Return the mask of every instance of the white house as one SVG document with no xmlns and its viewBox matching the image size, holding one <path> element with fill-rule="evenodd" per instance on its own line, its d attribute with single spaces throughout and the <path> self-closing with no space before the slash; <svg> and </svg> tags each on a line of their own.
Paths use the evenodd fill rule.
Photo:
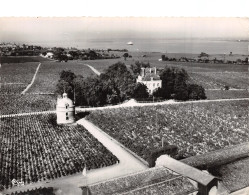
<svg viewBox="0 0 249 195">
<path fill-rule="evenodd" d="M 44 56 L 47 58 L 48 58 L 52 59 L 54 55 L 52 52 L 46 52 L 48 53 Z"/>
<path fill-rule="evenodd" d="M 141 68 L 141 75 L 139 75 L 136 81 L 137 82 L 145 84 L 147 86 L 149 94 L 153 94 L 153 93 L 157 88 L 162 87 L 162 81 L 157 73 L 157 71 L 156 67 L 152 68 Z"/>
<path fill-rule="evenodd" d="M 71 99 L 68 98 L 66 93 L 64 93 L 63 96 L 63 98 L 58 98 L 57 101 L 56 109 L 57 119 L 57 124 L 65 124 L 74 123 L 75 121 L 75 107 Z"/>
</svg>

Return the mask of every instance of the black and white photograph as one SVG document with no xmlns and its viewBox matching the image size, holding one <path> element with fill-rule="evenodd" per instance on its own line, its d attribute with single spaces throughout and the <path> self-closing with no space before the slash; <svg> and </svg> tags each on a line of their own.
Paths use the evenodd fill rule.
<svg viewBox="0 0 249 195">
<path fill-rule="evenodd" d="M 136 16 L 132 17 L 86 16 L 83 11 L 80 16 L 70 17 L 65 16 L 53 17 L 36 15 L 15 17 L 0 17 L 0 195 L 227 195 L 249 195 L 249 17 L 182 17 Z M 123 10 L 136 10 L 130 5 L 125 5 Z"/>
</svg>

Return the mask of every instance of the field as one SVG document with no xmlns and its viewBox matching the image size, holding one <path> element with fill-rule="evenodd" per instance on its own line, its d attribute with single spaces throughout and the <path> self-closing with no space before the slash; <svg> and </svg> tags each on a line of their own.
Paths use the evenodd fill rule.
<svg viewBox="0 0 249 195">
<path fill-rule="evenodd" d="M 27 84 L 23 84 L 19 83 L 21 84 L 0 84 L 0 92 L 2 96 L 3 94 L 5 95 L 9 94 L 7 95 L 21 94 L 21 93 L 27 86 Z"/>
<path fill-rule="evenodd" d="M 57 97 L 54 95 L 50 95 L 55 92 L 56 85 L 59 79 L 59 73 L 63 70 L 72 70 L 76 74 L 80 74 L 86 77 L 95 75 L 92 70 L 88 67 L 81 64 L 77 64 L 76 62 L 60 63 L 50 61 L 42 63 L 41 65 L 34 83 L 26 95 L 21 95 L 21 93 L 31 81 L 37 68 L 38 64 L 37 62 L 17 63 L 5 63 L 1 65 L 1 69 L 0 74 L 1 78 L 0 91 L 0 102 L 1 109 L 0 114 L 12 114 L 34 112 L 51 110 L 55 110 L 55 108 Z"/>
<path fill-rule="evenodd" d="M 70 70 L 76 74 L 77 75 L 81 75 L 84 77 L 88 77 L 93 76 L 95 75 L 92 70 L 88 67 L 78 63 L 75 61 L 70 61 L 66 62 L 43 62 L 40 68 L 35 81 L 31 88 L 28 91 L 28 93 L 54 93 L 56 88 L 56 85 L 59 79 L 59 75 L 62 70 Z"/>
<path fill-rule="evenodd" d="M 143 107 L 125 108 L 94 111 L 90 113 L 87 117 L 92 122 L 113 137 L 144 159 L 148 161 L 148 156 L 150 152 L 160 147 L 163 139 L 168 144 L 176 145 L 179 149 L 179 156 L 183 158 L 212 151 L 232 145 L 235 145 L 249 140 L 249 126 L 248 122 L 249 116 L 248 110 L 249 102 L 247 99 L 242 101 L 211 102 L 205 103 L 194 103 L 170 105 L 158 106 L 153 107 L 151 106 Z"/>
<path fill-rule="evenodd" d="M 39 56 L 16 56 L 18 57 L 13 56 L 9 57 L 1 56 L 0 61 L 1 64 L 8 63 L 20 63 L 35 62 L 39 62 L 50 61 L 47 59 L 43 58 Z"/>
<path fill-rule="evenodd" d="M 8 114 L 14 114 L 28 112 L 35 112 L 40 111 L 55 110 L 56 97 L 51 95 L 38 95 L 34 94 L 30 95 L 29 94 L 21 95 L 21 93 L 27 86 L 31 81 L 33 77 L 37 67 L 39 63 L 35 62 L 28 62 L 26 63 L 8 63 L 10 64 L 5 63 L 1 65 L 1 69 L 0 74 L 1 78 L 0 91 L 1 92 L 0 97 L 0 104 L 1 108 L 0 113 L 1 115 Z"/>
<path fill-rule="evenodd" d="M 1 94 L 0 97 L 0 105 L 1 109 L 0 111 L 0 115 L 13 114 L 24 113 L 33 112 L 46 111 L 51 110 L 55 110 L 56 102 L 57 100 L 55 95 L 45 95 L 27 94 L 23 95 L 17 94 Z"/>
<path fill-rule="evenodd" d="M 27 63 L 11 63 L 7 64 L 5 63 L 1 65 L 0 77 L 1 79 L 0 90 L 1 94 L 20 94 L 26 87 L 31 81 L 38 65 L 40 63 L 34 62 L 29 62 Z"/>
<path fill-rule="evenodd" d="M 206 89 L 220 89 L 226 87 L 224 86 L 229 86 L 230 88 L 243 89 L 247 89 L 249 84 L 248 80 L 249 76 L 249 73 L 247 72 L 194 72 L 189 74 L 193 82 L 201 85 Z"/>
<path fill-rule="evenodd" d="M 7 195 L 55 195 L 55 193 L 53 191 L 55 190 L 51 187 L 47 188 L 42 187 L 44 188 L 41 187 L 40 188 L 31 190 L 17 192 L 9 194 Z"/>
<path fill-rule="evenodd" d="M 211 100 L 218 99 L 226 99 L 243 98 L 249 98 L 249 91 L 247 90 L 207 90 L 205 91 L 207 98 L 207 99 Z"/>
<path fill-rule="evenodd" d="M 243 89 L 247 89 L 248 85 L 248 81 L 249 75 L 248 70 L 248 66 L 244 65 L 228 64 L 221 64 L 203 63 L 181 62 L 158 61 L 159 58 L 161 58 L 162 53 L 157 53 L 135 52 L 131 52 L 132 58 L 128 58 L 125 61 L 123 57 L 119 59 L 98 60 L 90 61 L 83 61 L 83 62 L 92 66 L 101 72 L 102 72 L 106 69 L 111 65 L 119 61 L 125 63 L 129 67 L 137 61 L 148 63 L 149 62 L 151 67 L 156 67 L 162 69 L 166 66 L 171 67 L 183 68 L 187 71 L 190 76 L 190 81 L 202 85 L 206 89 L 220 89 L 225 87 L 223 86 L 229 86 L 230 88 Z M 168 56 L 175 57 L 187 56 L 188 57 L 196 57 L 199 55 L 193 54 L 194 55 L 188 54 L 167 54 Z M 244 59 L 246 57 L 238 55 L 232 56 L 226 56 L 234 60 L 238 58 Z M 217 59 L 221 56 L 217 55 L 213 55 L 213 57 L 217 57 Z M 119 53 L 117 52 L 118 55 L 122 56 L 123 52 Z M 141 56 L 146 55 L 146 58 Z"/>
<path fill-rule="evenodd" d="M 135 175 L 133 174 L 122 177 L 112 179 L 101 183 L 94 184 L 89 186 L 90 191 L 94 194 L 102 195 L 107 194 L 143 194 L 143 195 L 147 194 L 151 194 L 151 192 L 155 192 L 152 194 L 173 194 L 177 191 L 179 193 L 186 194 L 186 192 L 193 191 L 193 185 L 184 177 L 172 174 L 165 168 L 161 167 L 156 167 L 154 168 L 148 169 L 144 171 L 139 172 Z"/>
<path fill-rule="evenodd" d="M 93 60 L 83 61 L 82 62 L 93 66 L 95 68 L 101 72 L 109 66 L 119 61 L 124 63 L 128 66 L 135 63 L 135 61 L 145 62 L 145 63 L 149 62 L 151 66 L 152 67 L 156 66 L 158 68 L 163 68 L 167 65 L 168 66 L 172 66 L 186 69 L 189 72 L 226 72 L 224 71 L 233 72 L 248 72 L 248 66 L 244 65 L 227 64 L 223 64 L 201 63 L 183 62 L 163 61 L 159 61 L 157 60 L 161 58 L 162 53 L 156 52 L 155 53 L 151 52 L 150 53 L 146 52 L 127 52 L 132 54 L 132 58 L 127 58 L 125 61 L 123 57 L 118 59 L 97 60 Z M 186 56 L 190 57 L 191 55 L 195 57 L 199 56 L 198 55 L 192 54 L 168 54 L 168 56 L 175 56 L 177 57 Z M 117 52 L 117 55 L 122 56 L 124 52 Z M 141 56 L 146 55 L 146 58 Z M 244 59 L 246 57 L 240 57 Z"/>
<path fill-rule="evenodd" d="M 122 62 L 124 60 L 121 58 L 117 59 L 106 59 L 98 60 L 94 60 L 78 61 L 83 64 L 87 64 L 92 66 L 98 70 L 98 71 L 102 73 L 110 66 L 118 62 Z"/>
<path fill-rule="evenodd" d="M 0 75 L 1 79 L 1 83 L 15 83 L 19 84 L 21 83 L 25 84 L 29 84 L 31 81 L 38 65 L 40 63 L 34 62 L 30 62 L 26 63 L 18 63 L 2 64 L 1 67 Z"/>
<path fill-rule="evenodd" d="M 42 115 L 33 115 L 13 117 L 1 118 L 0 141 L 0 165 L 1 169 L 0 174 L 0 184 L 7 188 L 12 186 L 11 181 L 13 179 L 20 181 L 22 180 L 25 184 L 32 182 L 36 182 L 49 179 L 54 179 L 63 176 L 80 172 L 84 169 L 85 165 L 89 169 L 93 169 L 111 165 L 116 163 L 118 161 L 116 157 L 112 155 L 109 151 L 81 126 L 78 125 L 64 126 L 56 124 L 56 116 L 53 114 L 46 114 Z"/>
<path fill-rule="evenodd" d="M 214 168 L 211 173 L 219 177 L 222 177 L 222 181 L 232 193 L 233 192 L 249 186 L 249 168 L 248 166 L 249 162 L 249 158 L 245 158 L 219 167 Z"/>
</svg>

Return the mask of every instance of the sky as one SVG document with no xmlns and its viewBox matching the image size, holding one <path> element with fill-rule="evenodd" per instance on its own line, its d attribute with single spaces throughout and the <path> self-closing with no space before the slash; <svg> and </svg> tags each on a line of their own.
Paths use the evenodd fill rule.
<svg viewBox="0 0 249 195">
<path fill-rule="evenodd" d="M 131 38 L 141 38 L 170 39 L 191 39 L 195 38 L 200 39 L 249 39 L 249 18 L 188 18 L 160 17 L 156 18 L 142 17 L 122 17 L 118 18 L 96 17 L 83 17 L 57 18 L 25 17 L 23 18 L 0 18 L 0 42 L 44 42 L 73 41 L 93 39 L 118 39 L 130 37 Z"/>
</svg>

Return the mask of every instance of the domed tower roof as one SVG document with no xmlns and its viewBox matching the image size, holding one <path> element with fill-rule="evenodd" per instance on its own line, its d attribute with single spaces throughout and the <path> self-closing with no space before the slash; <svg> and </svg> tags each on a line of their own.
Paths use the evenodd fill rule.
<svg viewBox="0 0 249 195">
<path fill-rule="evenodd" d="M 73 101 L 69 98 L 67 97 L 67 93 L 63 93 L 63 98 L 58 98 L 57 102 L 57 106 L 60 107 L 73 107 L 74 106 Z"/>
<path fill-rule="evenodd" d="M 63 97 L 62 95 L 63 98 L 68 98 L 67 93 L 63 93 Z"/>
</svg>

